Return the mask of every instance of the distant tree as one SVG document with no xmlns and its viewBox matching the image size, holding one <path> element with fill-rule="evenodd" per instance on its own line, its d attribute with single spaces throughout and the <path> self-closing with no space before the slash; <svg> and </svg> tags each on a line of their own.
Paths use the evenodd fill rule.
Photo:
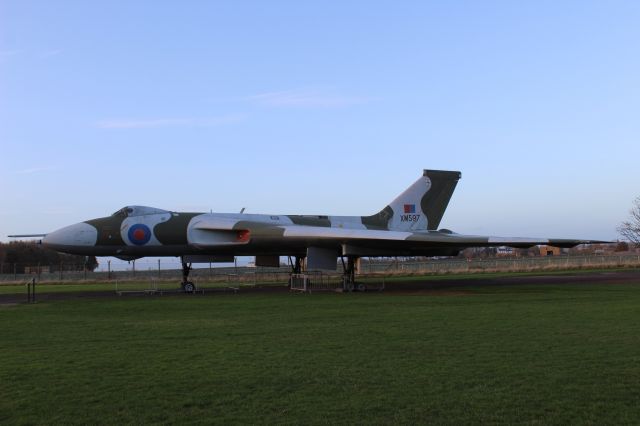
<svg viewBox="0 0 640 426">
<path fill-rule="evenodd" d="M 48 266 L 57 271 L 61 266 L 66 270 L 82 270 L 86 267 L 88 271 L 93 271 L 98 265 L 97 259 L 93 256 L 87 257 L 60 253 L 45 248 L 41 245 L 34 242 L 29 242 L 17 241 L 6 244 L 0 242 L 0 273 L 9 271 L 13 271 L 23 274 L 26 266 Z"/>
<path fill-rule="evenodd" d="M 640 247 L 640 196 L 634 200 L 632 208 L 630 211 L 630 219 L 622 223 L 617 229 L 620 234 L 625 238 L 632 243 L 637 247 Z"/>
<path fill-rule="evenodd" d="M 535 256 L 539 255 L 539 249 L 538 251 L 536 246 L 532 248 L 526 248 L 516 249 L 515 251 L 517 256 L 520 257 L 528 257 Z"/>
<path fill-rule="evenodd" d="M 85 262 L 85 266 L 88 271 L 94 271 L 99 265 L 99 264 L 95 256 L 87 256 Z"/>
<path fill-rule="evenodd" d="M 624 241 L 621 241 L 617 243 L 614 251 L 617 252 L 624 252 L 629 251 L 629 245 L 628 243 Z"/>
</svg>

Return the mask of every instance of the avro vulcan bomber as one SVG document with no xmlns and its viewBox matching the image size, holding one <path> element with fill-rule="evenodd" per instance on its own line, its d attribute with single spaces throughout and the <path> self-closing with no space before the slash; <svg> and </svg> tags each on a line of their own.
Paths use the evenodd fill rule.
<svg viewBox="0 0 640 426">
<path fill-rule="evenodd" d="M 438 227 L 461 174 L 456 171 L 425 170 L 420 178 L 379 212 L 369 216 L 352 216 L 177 212 L 142 206 L 127 206 L 106 217 L 81 222 L 44 235 L 43 245 L 57 251 L 81 255 L 114 256 L 128 261 L 148 256 L 175 256 L 181 258 L 183 267 L 182 289 L 192 292 L 194 285 L 188 278 L 192 262 L 207 262 L 231 259 L 235 256 L 256 256 L 256 266 L 279 266 L 280 255 L 292 257 L 293 273 L 299 273 L 304 264 L 307 270 L 336 270 L 339 258 L 344 264 L 345 288 L 353 290 L 356 260 L 361 257 L 404 256 L 455 256 L 465 247 L 507 246 L 521 248 L 544 244 L 559 247 L 568 247 L 599 242 L 590 240 L 479 236 L 460 234 Z"/>
</svg>

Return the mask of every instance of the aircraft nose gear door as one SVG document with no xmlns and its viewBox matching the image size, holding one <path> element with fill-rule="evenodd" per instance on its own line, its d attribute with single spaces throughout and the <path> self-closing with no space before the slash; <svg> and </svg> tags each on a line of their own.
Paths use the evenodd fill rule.
<svg viewBox="0 0 640 426">
<path fill-rule="evenodd" d="M 181 258 L 182 266 L 182 271 L 183 279 L 181 285 L 182 290 L 186 293 L 192 293 L 195 291 L 195 287 L 194 283 L 188 280 L 189 274 L 192 268 L 192 263 L 185 262 L 184 257 Z"/>
</svg>

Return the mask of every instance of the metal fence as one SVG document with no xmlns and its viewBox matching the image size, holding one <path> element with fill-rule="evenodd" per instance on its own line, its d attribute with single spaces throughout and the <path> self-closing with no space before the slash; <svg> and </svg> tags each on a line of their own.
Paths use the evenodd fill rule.
<svg viewBox="0 0 640 426">
<path fill-rule="evenodd" d="M 323 291 L 334 291 L 344 289 L 343 280 L 341 276 L 327 274 L 320 272 L 307 272 L 309 273 L 297 274 L 292 274 L 290 277 L 290 282 L 291 290 L 306 292 Z"/>
<path fill-rule="evenodd" d="M 27 266 L 23 265 L 5 264 L 4 273 L 0 273 L 0 282 L 21 282 L 34 276 L 41 282 L 105 281 L 147 281 L 151 280 L 180 282 L 182 278 L 182 269 L 174 262 L 168 262 L 164 264 L 158 263 L 151 267 L 147 264 L 140 265 L 124 270 L 103 270 L 89 271 L 81 265 L 65 265 L 61 269 L 58 264 L 51 267 L 47 265 Z M 239 267 L 192 268 L 189 276 L 189 280 L 204 282 L 252 283 L 287 282 L 289 275 L 289 268 Z"/>
<path fill-rule="evenodd" d="M 360 270 L 360 274 L 387 275 L 440 274 L 453 274 L 483 272 L 523 272 L 553 270 L 587 269 L 625 267 L 640 267 L 640 255 L 603 255 L 581 256 L 556 256 L 511 258 L 467 259 L 443 259 L 424 261 L 413 261 L 371 262 L 363 263 Z"/>
<path fill-rule="evenodd" d="M 419 261 L 406 261 L 398 260 L 374 261 L 362 260 L 358 276 L 377 276 L 482 273 L 483 272 L 519 272 L 603 268 L 628 267 L 640 267 L 640 255 L 559 256 L 516 258 L 466 259 L 434 259 Z M 167 262 L 140 263 L 125 270 L 108 270 L 88 271 L 81 265 L 24 265 L 5 263 L 0 265 L 0 282 L 9 283 L 21 283 L 34 277 L 40 282 L 146 281 L 152 280 L 178 282 L 182 280 L 182 272 L 177 263 Z M 228 283 L 233 284 L 288 283 L 290 272 L 288 267 L 275 268 L 255 267 L 215 267 L 193 268 L 189 278 L 196 282 Z M 330 275 L 340 275 L 342 267 L 339 263 L 337 272 Z"/>
</svg>

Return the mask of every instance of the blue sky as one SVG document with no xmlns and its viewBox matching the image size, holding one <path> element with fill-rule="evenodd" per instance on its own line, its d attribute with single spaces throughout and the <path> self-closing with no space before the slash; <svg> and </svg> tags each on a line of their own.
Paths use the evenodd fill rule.
<svg viewBox="0 0 640 426">
<path fill-rule="evenodd" d="M 640 194 L 640 171 L 636 164 L 640 154 L 640 3 L 634 1 L 440 2 L 264 2 L 260 1 L 110 2 L 4 0 L 0 4 L 0 238 L 12 233 L 46 232 L 85 219 L 104 216 L 129 203 L 175 210 L 235 212 L 246 206 L 248 212 L 357 215 L 377 212 L 428 168 L 460 170 L 463 176 L 441 225 L 463 233 L 616 239 L 616 226 L 626 218 L 633 199 Z"/>
</svg>

